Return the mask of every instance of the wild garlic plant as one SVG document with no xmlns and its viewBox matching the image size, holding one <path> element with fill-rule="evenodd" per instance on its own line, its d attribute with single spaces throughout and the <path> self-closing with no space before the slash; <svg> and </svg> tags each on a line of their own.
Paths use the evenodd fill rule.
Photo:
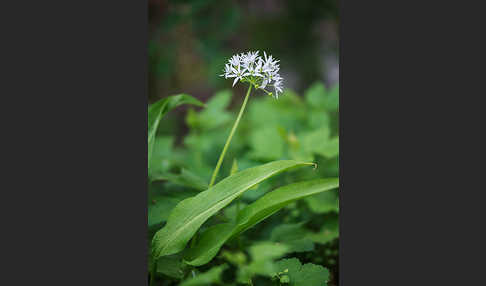
<svg viewBox="0 0 486 286">
<path fill-rule="evenodd" d="M 197 281 L 196 268 L 211 262 L 228 241 L 239 238 L 241 234 L 293 202 L 335 189 L 339 187 L 339 178 L 321 178 L 297 182 L 279 187 L 265 194 L 260 198 L 240 209 L 239 201 L 241 196 L 253 187 L 278 174 L 299 167 L 312 166 L 316 167 L 316 163 L 293 160 L 277 160 L 239 171 L 235 160 L 229 176 L 215 184 L 216 178 L 231 140 L 238 126 L 248 101 L 252 88 L 260 89 L 277 99 L 282 92 L 284 79 L 278 74 L 279 68 L 278 61 L 264 52 L 263 58 L 256 51 L 233 56 L 225 66 L 223 77 L 233 79 L 233 87 L 239 82 L 248 83 L 248 91 L 216 165 L 209 186 L 204 183 L 199 192 L 180 201 L 171 209 L 169 215 L 165 219 L 165 224 L 153 234 L 149 257 L 150 273 L 150 285 L 155 285 L 157 272 L 180 280 L 185 277 L 189 284 Z M 238 271 L 237 280 L 247 282 L 252 286 L 252 276 L 257 275 L 278 278 L 281 283 L 287 283 L 289 279 L 303 279 L 313 274 L 317 285 L 325 285 L 328 275 L 322 266 L 312 266 L 312 273 L 301 270 L 284 271 L 292 265 L 301 264 L 297 261 L 287 259 L 275 264 L 271 262 L 278 257 L 252 257 L 252 263 L 241 262 L 236 266 L 244 271 Z M 148 107 L 148 155 L 149 167 L 156 164 L 151 164 L 154 154 L 157 129 L 162 117 L 171 109 L 182 104 L 205 106 L 202 102 L 186 94 L 179 94 L 162 99 Z M 205 231 L 198 233 L 200 228 L 212 217 L 231 204 L 234 200 L 236 204 L 236 213 L 232 222 L 224 222 L 205 226 Z M 279 253 L 278 258 L 293 250 L 289 245 L 271 243 L 250 245 L 249 254 L 258 253 L 262 249 L 273 248 L 272 253 Z M 149 183 L 160 178 L 170 181 L 174 179 L 170 172 L 161 176 L 154 169 L 148 168 Z M 166 204 L 161 208 L 151 208 L 153 214 L 167 212 Z M 261 262 L 270 266 L 261 271 L 254 271 Z M 213 269 L 221 269 L 226 266 L 220 265 Z M 298 269 L 305 269 L 299 265 Z"/>
<path fill-rule="evenodd" d="M 250 52 L 233 55 L 225 66 L 224 73 L 219 76 L 227 78 L 234 78 L 232 87 L 234 87 L 239 80 L 242 83 L 248 83 L 249 85 L 246 95 L 236 120 L 224 146 L 212 175 L 209 186 L 210 187 L 214 184 L 223 160 L 228 147 L 240 121 L 248 100 L 252 87 L 262 90 L 269 95 L 277 99 L 279 95 L 283 90 L 283 79 L 279 73 L 280 67 L 277 60 L 270 55 L 268 57 L 265 51 L 263 53 L 263 58 L 259 55 L 259 51 L 254 52 L 248 51 Z M 275 88 L 273 92 L 266 90 L 271 87 Z"/>
</svg>

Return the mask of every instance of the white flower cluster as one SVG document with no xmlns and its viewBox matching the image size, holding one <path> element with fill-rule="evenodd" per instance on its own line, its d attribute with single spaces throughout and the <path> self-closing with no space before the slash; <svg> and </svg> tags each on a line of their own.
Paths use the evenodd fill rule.
<svg viewBox="0 0 486 286">
<path fill-rule="evenodd" d="M 269 94 L 278 98 L 278 94 L 282 93 L 283 85 L 283 79 L 278 72 L 280 68 L 278 64 L 279 60 L 275 60 L 270 54 L 267 58 L 267 54 L 264 51 L 264 58 L 258 55 L 259 51 L 252 52 L 237 54 L 230 58 L 228 62 L 225 66 L 224 72 L 221 76 L 228 78 L 234 78 L 233 86 L 239 81 L 252 83 L 256 88 L 260 88 Z M 275 93 L 271 93 L 265 90 L 266 87 L 274 87 Z"/>
</svg>

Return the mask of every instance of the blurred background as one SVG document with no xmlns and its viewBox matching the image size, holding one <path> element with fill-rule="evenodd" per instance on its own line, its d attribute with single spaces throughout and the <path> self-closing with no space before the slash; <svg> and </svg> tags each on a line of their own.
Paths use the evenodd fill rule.
<svg viewBox="0 0 486 286">
<path fill-rule="evenodd" d="M 299 93 L 316 81 L 322 81 L 330 88 L 339 81 L 339 35 L 338 0 L 310 0 L 306 1 L 284 0 L 262 0 L 240 1 L 216 0 L 182 0 L 178 1 L 158 0 L 149 0 L 149 103 L 166 96 L 183 92 L 190 94 L 204 101 L 216 91 L 226 87 L 231 87 L 231 82 L 219 77 L 227 59 L 234 54 L 251 50 L 265 50 L 281 61 L 281 72 L 285 86 Z M 236 91 L 244 94 L 245 90 Z"/>
</svg>

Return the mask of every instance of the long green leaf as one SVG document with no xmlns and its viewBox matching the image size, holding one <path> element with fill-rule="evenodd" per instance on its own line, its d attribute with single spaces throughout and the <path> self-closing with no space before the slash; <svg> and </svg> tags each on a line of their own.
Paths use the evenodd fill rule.
<svg viewBox="0 0 486 286">
<path fill-rule="evenodd" d="M 183 104 L 191 104 L 199 106 L 204 106 L 204 104 L 198 100 L 191 96 L 186 94 L 180 94 L 178 95 L 170 96 L 162 99 L 153 104 L 149 106 L 148 111 L 148 161 L 150 167 L 150 162 L 152 155 L 155 138 L 155 135 L 161 119 L 167 112 L 176 107 Z"/>
<path fill-rule="evenodd" d="M 238 215 L 236 223 L 225 223 L 216 225 L 209 228 L 201 235 L 196 246 L 187 250 L 184 258 L 189 265 L 199 266 L 208 263 L 218 252 L 225 242 L 250 228 L 292 202 L 318 193 L 334 189 L 339 186 L 339 178 L 330 178 L 328 179 L 320 179 L 295 183 L 281 187 L 265 195 L 260 199 L 244 208 Z"/>
<path fill-rule="evenodd" d="M 272 162 L 259 166 L 247 169 L 234 174 L 226 178 L 207 190 L 202 192 L 195 196 L 184 200 L 177 205 L 172 211 L 167 221 L 166 226 L 157 232 L 154 236 L 152 243 L 152 254 L 155 258 L 176 253 L 184 249 L 187 243 L 205 221 L 253 186 L 279 173 L 292 168 L 308 165 L 313 165 L 313 163 L 307 163 L 290 160 L 281 160 Z"/>
</svg>

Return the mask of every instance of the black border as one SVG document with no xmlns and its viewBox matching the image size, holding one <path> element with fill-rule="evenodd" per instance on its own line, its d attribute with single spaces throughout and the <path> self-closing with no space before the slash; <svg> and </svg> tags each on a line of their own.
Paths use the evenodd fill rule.
<svg viewBox="0 0 486 286">
<path fill-rule="evenodd" d="M 2 110 L 13 112 L 11 119 L 3 121 L 13 133 L 3 133 L 4 138 L 11 138 L 12 144 L 4 149 L 8 154 L 2 158 L 9 170 L 5 178 L 9 186 L 2 186 L 2 190 L 14 196 L 13 200 L 2 199 L 2 211 L 10 206 L 9 214 L 1 216 L 9 222 L 1 232 L 13 241 L 3 243 L 7 251 L 3 253 L 8 265 L 4 272 L 10 279 L 2 285 L 48 284 L 53 285 L 147 285 L 147 237 L 147 82 L 148 4 L 146 0 L 131 1 L 30 2 L 8 3 L 18 7 L 2 7 L 4 26 L 9 30 L 2 38 L 5 60 L 1 66 L 6 76 L 2 85 Z"/>
<path fill-rule="evenodd" d="M 484 19 L 480 7 L 471 7 L 472 2 L 404 1 L 340 1 L 340 278 L 340 285 L 474 285 L 483 280 L 479 253 L 484 253 L 484 235 L 478 233 L 484 224 L 484 208 L 478 205 L 485 200 L 478 197 L 478 191 L 484 183 L 473 179 L 482 168 L 468 161 L 483 153 L 484 139 L 477 139 L 477 130 L 484 130 L 483 121 L 476 116 L 483 113 L 484 104 L 476 103 L 484 88 L 479 75 L 483 74 L 484 46 L 475 35 L 484 34 Z"/>
</svg>

